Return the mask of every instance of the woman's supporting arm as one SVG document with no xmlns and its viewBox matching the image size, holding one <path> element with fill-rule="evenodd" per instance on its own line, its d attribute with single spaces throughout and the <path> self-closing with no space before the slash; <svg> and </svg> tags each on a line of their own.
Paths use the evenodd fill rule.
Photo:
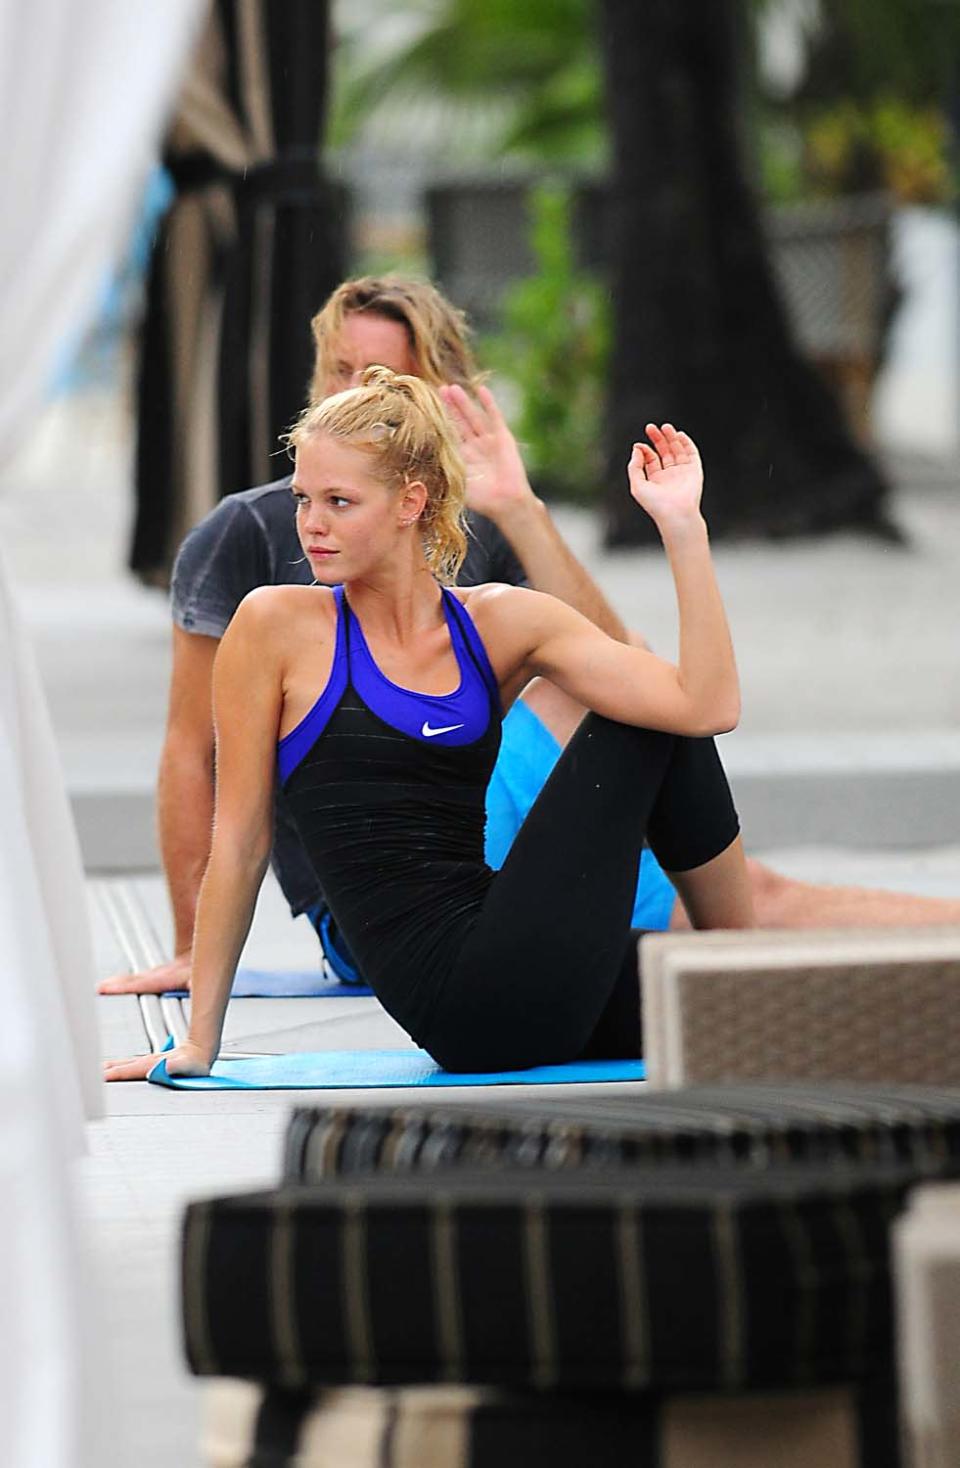
<svg viewBox="0 0 960 1468">
<path fill-rule="evenodd" d="M 216 1057 L 233 977 L 253 916 L 257 896 L 270 856 L 277 735 L 282 707 L 282 661 L 269 599 L 274 588 L 264 588 L 245 597 L 220 643 L 213 669 L 213 706 L 216 729 L 217 784 L 212 845 L 199 896 L 192 957 L 191 1016 L 187 1041 L 164 1055 L 169 1074 L 206 1074 Z M 105 1070 L 106 1080 L 143 1079 L 158 1057 L 143 1056 L 129 1062 L 109 1063 Z"/>
<path fill-rule="evenodd" d="M 282 668 L 272 636 L 269 588 L 266 597 L 256 591 L 245 598 L 224 635 L 214 663 L 213 708 L 216 733 L 217 792 L 211 852 L 199 896 L 193 949 L 191 1015 L 188 1039 L 212 1062 L 218 1052 L 223 1020 L 237 963 L 249 930 L 259 889 L 269 862 L 277 739 L 282 707 Z"/>
</svg>

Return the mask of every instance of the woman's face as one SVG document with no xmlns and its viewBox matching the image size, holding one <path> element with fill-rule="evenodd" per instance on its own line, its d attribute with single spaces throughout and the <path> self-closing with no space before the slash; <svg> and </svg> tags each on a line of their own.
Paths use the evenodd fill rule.
<svg viewBox="0 0 960 1468">
<path fill-rule="evenodd" d="M 326 391 L 328 395 L 359 385 L 363 370 L 372 365 L 385 366 L 400 374 L 419 375 L 419 369 L 413 354 L 407 328 L 399 322 L 372 312 L 353 312 L 345 315 L 338 339 L 331 344 L 330 358 L 331 368 L 326 384 Z"/>
<path fill-rule="evenodd" d="M 296 505 L 296 521 L 299 538 L 316 580 L 326 586 L 357 579 L 392 555 L 404 520 L 412 513 L 403 493 L 390 488 L 374 475 L 371 454 L 325 435 L 313 434 L 297 448 L 292 487 Z"/>
</svg>

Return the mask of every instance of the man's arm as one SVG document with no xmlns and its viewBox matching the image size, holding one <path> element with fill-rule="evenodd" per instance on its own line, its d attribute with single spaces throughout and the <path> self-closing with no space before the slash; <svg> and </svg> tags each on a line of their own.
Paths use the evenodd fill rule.
<svg viewBox="0 0 960 1468">
<path fill-rule="evenodd" d="M 543 502 L 533 493 L 515 440 L 490 391 L 482 386 L 473 400 L 460 386 L 447 386 L 440 392 L 460 431 L 461 448 L 468 470 L 467 496 L 469 507 L 491 520 L 505 537 L 521 564 L 531 588 L 548 593 L 569 605 L 617 641 L 641 641 L 629 632 L 600 589 L 565 542 Z"/>
<path fill-rule="evenodd" d="M 211 694 L 213 666 L 219 639 L 187 632 L 173 626 L 173 665 L 167 728 L 159 766 L 157 807 L 159 843 L 174 920 L 174 959 L 142 973 L 111 976 L 99 985 L 100 993 L 159 992 L 190 985 L 190 961 L 197 901 L 211 846 L 214 805 L 214 737 Z"/>
</svg>

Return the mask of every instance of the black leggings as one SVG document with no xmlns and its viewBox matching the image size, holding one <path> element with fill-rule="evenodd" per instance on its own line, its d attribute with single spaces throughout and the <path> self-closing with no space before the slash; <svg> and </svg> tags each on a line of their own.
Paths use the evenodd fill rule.
<svg viewBox="0 0 960 1468">
<path fill-rule="evenodd" d="M 640 1000 L 635 941 L 629 927 L 644 836 L 668 873 L 695 869 L 727 849 L 739 831 L 738 819 L 713 740 L 683 738 L 632 727 L 589 714 L 571 740 L 517 834 L 504 866 L 495 876 L 474 929 L 445 981 L 420 1042 L 447 1069 L 458 1071 L 502 1070 L 587 1058 L 633 1057 L 640 1054 Z"/>
</svg>

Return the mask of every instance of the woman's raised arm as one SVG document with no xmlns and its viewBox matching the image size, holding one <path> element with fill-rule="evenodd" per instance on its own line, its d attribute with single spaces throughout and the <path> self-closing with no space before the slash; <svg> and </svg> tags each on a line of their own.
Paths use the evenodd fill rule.
<svg viewBox="0 0 960 1468">
<path fill-rule="evenodd" d="M 686 735 L 705 735 L 724 732 L 736 726 L 740 709 L 738 675 L 727 622 L 712 563 L 706 525 L 699 508 L 703 473 L 697 449 L 687 435 L 666 424 L 661 428 L 648 424 L 647 432 L 653 445 L 635 444 L 628 466 L 630 493 L 658 526 L 674 579 L 679 613 L 679 659 L 676 666 L 645 650 L 614 642 L 569 608 L 547 597 L 516 589 L 502 590 L 500 626 L 522 627 L 521 646 L 513 639 L 522 677 L 540 673 L 585 706 L 618 721 Z M 511 605 L 518 598 L 527 598 L 525 607 Z"/>
</svg>

